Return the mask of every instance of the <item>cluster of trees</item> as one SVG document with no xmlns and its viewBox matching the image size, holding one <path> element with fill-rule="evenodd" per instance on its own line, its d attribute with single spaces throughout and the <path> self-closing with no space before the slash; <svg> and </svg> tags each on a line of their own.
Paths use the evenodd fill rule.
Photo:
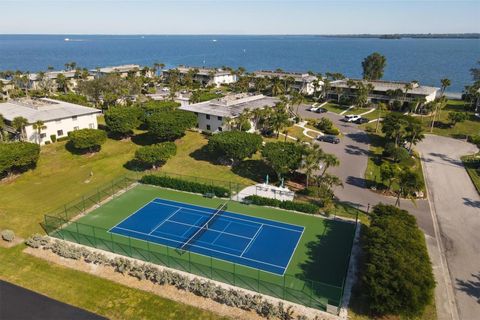
<svg viewBox="0 0 480 320">
<path fill-rule="evenodd" d="M 30 168 L 35 166 L 39 158 L 40 150 L 39 146 L 36 144 L 25 142 L 13 142 L 9 143 L 0 143 L 0 177 L 16 172 L 22 172 Z"/>
<path fill-rule="evenodd" d="M 174 142 L 162 142 L 164 143 L 153 144 L 155 145 L 144 146 L 140 148 L 135 152 L 135 156 L 134 160 L 143 165 L 147 168 L 151 168 L 156 169 L 156 167 L 163 165 L 166 161 L 175 155 L 177 150 L 176 146 Z"/>
<path fill-rule="evenodd" d="M 412 156 L 412 149 L 414 145 L 421 141 L 424 137 L 424 129 L 420 120 L 414 117 L 395 113 L 391 113 L 386 116 L 382 123 L 382 131 L 385 136 L 385 141 L 384 150 L 382 155 L 383 159 L 380 168 L 380 173 L 382 181 L 386 182 L 387 189 L 391 192 L 394 182 L 399 186 L 396 191 L 397 199 L 396 205 L 400 205 L 400 197 L 408 198 L 423 188 L 424 184 L 423 179 L 418 172 L 418 167 L 416 171 L 414 168 L 417 164 Z"/>
<path fill-rule="evenodd" d="M 340 133 L 339 129 L 337 128 L 329 118 L 323 117 L 318 120 L 319 121 L 314 121 L 313 124 L 316 128 L 325 133 L 331 135 L 339 135 Z"/>
<path fill-rule="evenodd" d="M 331 167 L 339 165 L 339 161 L 334 155 L 325 153 L 317 143 L 312 146 L 305 144 L 279 141 L 277 142 L 268 142 L 262 146 L 262 138 L 257 134 L 238 131 L 232 131 L 215 134 L 210 138 L 206 149 L 215 157 L 220 157 L 231 159 L 233 165 L 236 165 L 246 158 L 250 158 L 260 151 L 263 161 L 270 166 L 275 173 L 278 179 L 288 177 L 294 173 L 300 171 L 304 172 L 305 176 L 305 187 L 309 189 L 309 193 L 319 198 L 323 203 L 323 207 L 328 207 L 332 204 L 333 196 L 333 189 L 338 186 L 342 186 L 342 183 L 338 177 L 328 174 L 327 170 Z"/>
<path fill-rule="evenodd" d="M 389 205 L 379 204 L 373 208 L 370 218 L 370 224 L 363 233 L 363 248 L 365 255 L 365 262 L 363 274 L 361 278 L 362 286 L 362 293 L 368 302 L 368 306 L 373 314 L 377 316 L 400 315 L 408 318 L 419 317 L 424 311 L 426 306 L 432 302 L 435 283 L 430 260 L 428 254 L 423 233 L 418 227 L 415 218 L 406 211 Z"/>
</svg>

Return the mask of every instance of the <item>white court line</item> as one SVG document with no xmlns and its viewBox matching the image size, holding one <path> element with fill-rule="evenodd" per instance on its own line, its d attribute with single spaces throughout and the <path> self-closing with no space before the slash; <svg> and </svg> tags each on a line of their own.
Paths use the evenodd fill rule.
<svg viewBox="0 0 480 320">
<path fill-rule="evenodd" d="M 203 218 L 200 218 L 196 220 L 193 225 L 186 224 L 184 225 L 190 226 L 182 235 L 181 237 L 183 238 L 183 237 L 186 233 L 192 229 L 192 227 L 199 228 L 201 227 L 196 224 Z M 169 222 L 176 223 L 178 222 L 173 221 L 169 221 Z M 186 240 L 188 240 L 187 238 Z"/>
<path fill-rule="evenodd" d="M 219 234 L 212 243 L 213 246 L 218 239 L 228 227 L 231 223 L 230 221 Z"/>
<path fill-rule="evenodd" d="M 157 199 L 154 199 L 152 200 L 141 207 L 119 222 L 114 226 L 107 231 L 109 232 L 120 224 L 124 222 L 126 220 L 140 211 L 148 205 L 152 203 L 155 204 L 160 204 L 156 202 L 155 201 L 153 201 Z M 177 208 L 179 208 L 178 206 Z"/>
<path fill-rule="evenodd" d="M 149 234 L 150 235 L 162 225 L 167 221 L 169 221 L 170 218 L 182 209 L 183 208 L 180 208 L 175 211 L 169 216 L 164 220 L 157 225 Z"/>
<path fill-rule="evenodd" d="M 251 237 L 248 237 L 231 233 L 218 230 L 210 228 L 207 229 L 214 232 L 219 232 L 225 234 L 237 237 L 247 239 L 251 239 Z M 199 228 L 201 228 L 201 226 L 188 224 L 186 223 L 169 220 L 169 222 L 178 224 L 183 225 Z M 229 224 L 233 223 L 230 220 Z M 197 221 L 198 223 L 198 220 Z"/>
<path fill-rule="evenodd" d="M 288 228 L 269 224 L 267 223 L 258 222 L 241 218 L 229 216 L 223 216 L 223 215 L 219 217 L 222 218 L 226 218 L 238 220 L 243 221 L 245 221 L 251 224 L 255 224 L 259 225 L 261 224 L 266 225 L 277 228 L 282 229 L 288 230 L 294 232 L 303 233 L 304 226 L 295 225 L 288 223 L 280 222 L 269 219 L 257 217 L 249 216 L 247 216 L 256 219 L 261 219 L 270 221 L 284 224 L 288 224 L 302 228 L 302 231 Z M 212 214 L 211 212 L 185 207 L 182 207 L 187 210 L 205 213 Z M 169 204 L 167 203 L 159 202 L 155 202 L 153 203 L 170 206 L 179 208 L 177 207 L 179 206 Z M 247 215 L 226 211 L 237 215 L 241 215 L 245 216 Z M 210 208 L 194 205 L 190 205 L 192 206 L 196 206 L 202 208 L 208 209 Z M 247 226 L 248 224 L 243 223 Z M 210 209 L 213 210 L 215 209 Z"/>
<path fill-rule="evenodd" d="M 286 266 L 285 269 L 284 274 L 288 268 L 289 265 L 292 259 L 296 252 L 298 245 L 299 244 L 304 232 L 302 230 L 302 233 L 299 238 L 298 237 L 297 243 L 294 249 Z"/>
<path fill-rule="evenodd" d="M 255 234 L 253 238 L 250 239 L 250 241 L 247 246 L 243 251 L 240 256 L 241 257 L 243 257 L 243 255 L 251 245 L 255 240 L 262 229 L 263 228 L 263 224 L 262 224 Z"/>
<path fill-rule="evenodd" d="M 220 251 L 205 247 L 196 245 L 197 244 L 192 244 L 189 246 L 204 249 L 209 251 L 218 252 L 218 253 L 227 255 L 248 260 L 262 264 L 267 265 L 282 269 L 285 269 L 285 267 L 265 262 L 249 258 L 243 257 L 225 252 L 224 251 Z M 145 234 L 145 233 L 119 227 L 117 227 L 117 229 L 121 229 L 127 231 L 143 235 L 166 240 L 179 243 L 184 243 L 181 241 L 179 241 L 158 236 Z M 217 257 L 213 256 L 213 258 L 219 259 Z M 136 239 L 139 240 L 143 240 L 141 239 Z M 230 263 L 233 261 L 229 261 Z M 160 245 L 162 245 L 161 242 Z"/>
</svg>

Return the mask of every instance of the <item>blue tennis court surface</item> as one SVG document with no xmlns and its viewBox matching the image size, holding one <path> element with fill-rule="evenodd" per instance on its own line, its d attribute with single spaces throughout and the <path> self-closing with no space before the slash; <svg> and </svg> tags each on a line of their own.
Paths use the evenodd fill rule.
<svg viewBox="0 0 480 320">
<path fill-rule="evenodd" d="M 222 212 L 212 220 L 207 229 L 201 228 L 213 217 L 217 210 L 212 208 L 208 208 L 156 198 L 112 228 L 110 232 L 177 248 L 183 248 L 187 242 L 186 250 L 219 259 L 224 260 L 281 275 L 285 272 L 303 233 L 304 227 L 234 213 L 226 211 Z"/>
</svg>

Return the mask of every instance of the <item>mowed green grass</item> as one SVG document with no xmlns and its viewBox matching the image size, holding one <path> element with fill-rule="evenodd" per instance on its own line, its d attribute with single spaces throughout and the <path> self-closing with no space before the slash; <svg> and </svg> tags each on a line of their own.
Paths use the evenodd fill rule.
<svg viewBox="0 0 480 320">
<path fill-rule="evenodd" d="M 4 280 L 72 305 L 82 308 L 111 319 L 200 319 L 204 320 L 225 319 L 211 312 L 199 309 L 160 297 L 154 294 L 132 288 L 82 272 L 63 267 L 32 256 L 22 252 L 24 245 L 19 245 L 13 248 L 7 249 L 0 247 L 0 279 Z"/>
<path fill-rule="evenodd" d="M 476 117 L 473 111 L 467 111 L 468 107 L 467 102 L 456 100 L 448 100 L 448 102 L 444 109 L 440 111 L 439 115 L 437 117 L 437 123 L 433 129 L 433 133 L 438 135 L 454 137 L 455 138 L 464 138 L 465 136 L 480 135 L 480 118 Z M 465 122 L 457 123 L 454 127 L 450 127 L 448 117 L 449 112 L 467 112 L 468 118 Z M 431 116 L 426 116 L 421 118 L 426 132 L 430 132 L 431 126 Z"/>
<path fill-rule="evenodd" d="M 300 280 L 304 278 L 328 284 L 318 289 L 318 294 L 329 298 L 332 305 L 339 296 L 342 290 L 328 286 L 341 287 L 346 273 L 354 230 L 354 224 L 324 219 L 308 215 L 300 214 L 277 209 L 243 204 L 231 200 L 228 211 L 304 226 L 305 230 L 286 272 L 290 276 L 286 278 L 285 284 L 296 290 L 308 292 L 310 285 Z M 225 201 L 224 199 L 208 199 L 198 195 L 191 194 L 144 185 L 139 185 L 130 190 L 78 220 L 64 228 L 60 233 L 68 239 L 108 250 L 114 248 L 115 252 L 160 264 L 165 264 L 164 256 L 168 250 L 163 246 L 123 236 L 110 234 L 108 230 L 155 198 L 162 198 L 202 206 L 214 208 Z M 168 262 L 172 265 L 172 258 L 180 269 L 208 277 L 212 277 L 209 270 L 210 262 L 217 269 L 225 271 L 223 275 L 213 277 L 217 280 L 229 283 L 233 283 L 231 276 L 233 271 L 246 277 L 242 281 L 234 284 L 254 290 L 258 289 L 258 282 L 251 280 L 259 278 L 273 284 L 270 293 L 267 289 L 262 291 L 278 296 L 278 286 L 283 286 L 284 281 L 283 277 L 251 268 L 213 259 L 212 263 L 209 258 L 195 254 L 179 256 L 174 249 L 169 249 L 168 254 L 172 257 Z M 189 270 L 188 260 L 199 264 L 194 270 Z M 160 258 L 150 255 L 146 250 L 157 253 Z M 119 245 L 112 245 L 112 240 Z M 94 232 L 92 226 L 98 227 Z M 131 246 L 139 249 L 131 250 Z M 306 302 L 301 300 L 297 303 Z"/>
</svg>

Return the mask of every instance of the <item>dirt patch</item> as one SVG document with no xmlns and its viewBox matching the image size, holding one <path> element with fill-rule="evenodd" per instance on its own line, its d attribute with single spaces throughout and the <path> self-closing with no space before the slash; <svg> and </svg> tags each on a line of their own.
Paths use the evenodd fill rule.
<svg viewBox="0 0 480 320">
<path fill-rule="evenodd" d="M 24 239 L 19 237 L 14 237 L 16 238 L 12 241 L 11 242 L 5 241 L 4 240 L 0 238 L 0 246 L 6 248 L 10 248 L 15 246 L 24 242 Z"/>
</svg>

